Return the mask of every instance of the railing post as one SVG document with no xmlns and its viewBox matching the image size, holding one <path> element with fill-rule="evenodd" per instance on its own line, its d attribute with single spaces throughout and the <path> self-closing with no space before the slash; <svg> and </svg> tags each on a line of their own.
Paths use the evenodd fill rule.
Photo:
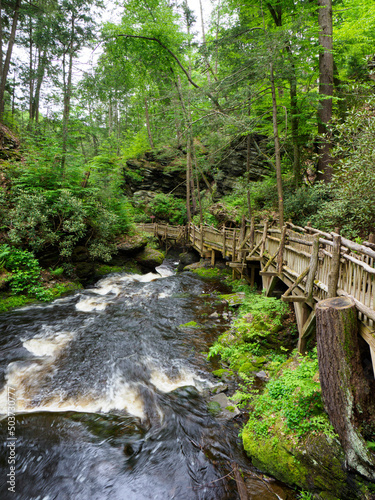
<svg viewBox="0 0 375 500">
<path fill-rule="evenodd" d="M 265 245 L 267 237 L 268 225 L 268 220 L 265 220 L 264 225 L 263 233 L 262 237 L 262 241 L 260 251 L 260 257 L 263 257 L 264 252 L 265 248 Z"/>
<path fill-rule="evenodd" d="M 285 244 L 287 227 L 285 224 L 282 229 L 279 250 L 277 258 L 277 272 L 280 273 L 282 272 L 283 262 L 283 256 Z"/>
<path fill-rule="evenodd" d="M 318 261 L 319 243 L 320 235 L 318 234 L 314 236 L 311 256 L 310 261 L 310 266 L 309 273 L 307 277 L 306 286 L 306 296 L 307 300 L 311 300 L 313 293 L 314 280 L 318 265 Z"/>
<path fill-rule="evenodd" d="M 252 250 L 254 246 L 255 227 L 255 221 L 254 217 L 251 218 L 250 233 L 250 237 L 249 242 L 250 246 L 250 250 Z"/>
<path fill-rule="evenodd" d="M 236 249 L 236 231 L 235 227 L 233 231 L 232 248 L 232 259 L 233 263 L 235 261 Z"/>
<path fill-rule="evenodd" d="M 222 230 L 223 234 L 223 252 L 222 254 L 224 259 L 226 256 L 226 236 L 225 225 Z"/>
<path fill-rule="evenodd" d="M 337 287 L 339 279 L 340 269 L 341 244 L 341 236 L 333 233 L 333 243 L 332 256 L 331 267 L 330 271 L 328 275 L 328 298 L 332 298 L 337 296 Z"/>
<path fill-rule="evenodd" d="M 201 236 L 200 240 L 201 252 L 201 253 L 203 257 L 204 243 L 204 229 L 202 223 L 200 226 Z"/>
</svg>

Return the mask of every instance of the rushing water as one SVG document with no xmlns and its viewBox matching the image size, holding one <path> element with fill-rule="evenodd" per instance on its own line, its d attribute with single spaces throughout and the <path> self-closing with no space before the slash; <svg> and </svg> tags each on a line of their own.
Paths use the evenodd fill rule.
<svg viewBox="0 0 375 500">
<path fill-rule="evenodd" d="M 34 305 L 0 316 L 0 382 L 0 412 L 6 414 L 8 406 L 8 387 L 15 396 L 17 414 L 16 421 L 15 494 L 9 491 L 9 445 L 8 419 L 4 414 L 1 421 L 0 498 L 23 500 L 88 500 L 94 499 L 149 500 L 187 499 L 222 500 L 239 498 L 230 465 L 234 461 L 248 474 L 247 483 L 250 500 L 294 499 L 290 492 L 256 474 L 242 452 L 236 424 L 211 416 L 207 409 L 208 391 L 215 383 L 210 373 L 210 367 L 203 353 L 229 322 L 229 313 L 216 297 L 221 284 L 186 273 L 175 276 L 170 261 L 158 268 L 158 274 L 138 275 L 113 275 L 98 282 L 94 287 L 47 305 Z M 184 328 L 179 325 L 196 320 L 199 328 Z"/>
</svg>

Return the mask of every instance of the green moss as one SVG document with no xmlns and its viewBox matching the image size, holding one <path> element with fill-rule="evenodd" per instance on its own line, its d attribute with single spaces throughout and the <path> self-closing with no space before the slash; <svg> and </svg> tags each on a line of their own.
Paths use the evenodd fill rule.
<svg viewBox="0 0 375 500">
<path fill-rule="evenodd" d="M 233 371 L 225 369 L 219 369 L 212 372 L 214 376 L 219 377 L 219 378 L 233 376 Z"/>
<path fill-rule="evenodd" d="M 199 324 L 194 321 L 193 321 L 183 324 L 181 324 L 177 327 L 180 328 L 199 328 Z"/>
<path fill-rule="evenodd" d="M 219 403 L 215 401 L 212 401 L 208 403 L 207 408 L 209 412 L 210 413 L 214 416 L 218 416 L 221 412 L 221 407 Z"/>
<path fill-rule="evenodd" d="M 201 268 L 191 269 L 191 271 L 200 276 L 206 278 L 215 278 L 220 276 L 222 270 L 221 270 L 217 268 L 209 268 L 199 267 Z"/>
<path fill-rule="evenodd" d="M 246 362 L 239 366 L 238 372 L 242 374 L 247 374 L 256 371 L 256 367 L 250 362 Z"/>
<path fill-rule="evenodd" d="M 243 293 L 236 293 L 232 294 L 225 294 L 219 295 L 219 298 L 228 302 L 229 306 L 233 306 L 231 307 L 242 305 L 245 301 L 245 294 Z"/>
<path fill-rule="evenodd" d="M 3 292 L 0 296 L 0 312 L 5 312 L 10 310 L 16 308 L 22 307 L 28 304 L 39 302 L 35 297 L 31 297 L 27 295 L 22 294 L 16 295 L 12 295 L 7 292 Z M 79 282 L 65 282 L 63 283 L 59 283 L 52 288 L 44 288 L 48 294 L 49 300 L 45 300 L 46 302 L 54 300 L 59 297 L 70 293 L 83 287 Z"/>
<path fill-rule="evenodd" d="M 2 295 L 0 298 L 0 312 L 5 312 L 14 308 L 22 307 L 23 306 L 29 303 L 36 302 L 36 298 L 30 298 L 25 295 L 19 295 L 15 296 L 7 295 Z"/>
<path fill-rule="evenodd" d="M 66 295 L 82 288 L 82 287 L 81 283 L 77 282 L 67 282 L 63 283 L 59 283 L 54 287 L 49 290 L 52 292 L 53 296 L 51 300 L 53 300 L 61 296 Z"/>
<path fill-rule="evenodd" d="M 96 275 L 100 277 L 111 273 L 122 272 L 123 272 L 124 268 L 125 267 L 119 266 L 112 266 L 103 264 L 96 269 Z"/>
</svg>

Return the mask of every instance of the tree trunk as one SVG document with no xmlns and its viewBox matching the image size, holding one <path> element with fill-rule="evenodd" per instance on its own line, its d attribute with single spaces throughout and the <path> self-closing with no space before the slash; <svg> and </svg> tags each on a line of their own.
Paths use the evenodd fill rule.
<svg viewBox="0 0 375 500">
<path fill-rule="evenodd" d="M 2 13 L 2 1 L 0 0 L 0 75 L 2 75 L 3 67 L 3 32 Z"/>
<path fill-rule="evenodd" d="M 21 4 L 21 0 L 16 0 L 16 5 L 15 3 L 12 25 L 10 36 L 9 38 L 7 52 L 1 76 L 0 89 L 0 122 L 3 116 L 5 103 L 4 100 L 5 94 L 5 90 L 7 79 L 10 63 L 13 48 L 15 40 L 18 18 Z"/>
<path fill-rule="evenodd" d="M 279 212 L 279 223 L 281 229 L 284 224 L 284 212 L 283 195 L 283 191 L 281 171 L 281 161 L 280 144 L 278 131 L 277 116 L 277 106 L 275 86 L 273 64 L 271 61 L 270 66 L 270 78 L 272 98 L 273 122 L 274 141 L 275 147 L 275 160 L 277 183 L 278 198 Z"/>
<path fill-rule="evenodd" d="M 247 178 L 247 200 L 248 212 L 249 220 L 251 220 L 252 216 L 252 211 L 250 193 L 250 155 L 251 147 L 250 149 L 251 143 L 251 138 L 250 134 L 248 134 L 247 139 L 247 162 L 246 166 Z"/>
<path fill-rule="evenodd" d="M 319 93 L 321 97 L 320 106 L 318 114 L 318 134 L 326 136 L 319 139 L 319 146 L 318 179 L 330 182 L 332 178 L 331 155 L 330 151 L 331 147 L 331 140 L 327 130 L 327 124 L 331 121 L 332 115 L 333 75 L 333 52 L 332 35 L 333 31 L 332 24 L 332 0 L 318 0 L 319 10 L 318 16 L 320 29 L 319 42 L 323 50 L 319 54 Z"/>
<path fill-rule="evenodd" d="M 31 125 L 31 123 L 33 118 L 32 118 L 34 114 L 33 109 L 34 86 L 33 69 L 33 42 L 32 37 L 33 33 L 32 28 L 32 20 L 30 15 L 29 18 L 29 72 L 29 121 Z"/>
<path fill-rule="evenodd" d="M 298 106 L 297 101 L 297 82 L 295 66 L 290 46 L 287 46 L 286 48 L 289 58 L 291 65 L 291 75 L 289 79 L 290 85 L 290 95 L 291 117 L 290 121 L 291 127 L 291 132 L 293 148 L 293 169 L 295 189 L 297 189 L 301 184 L 302 178 L 301 174 L 300 161 L 299 132 Z"/>
<path fill-rule="evenodd" d="M 74 49 L 73 44 L 74 44 L 75 28 L 75 18 L 72 14 L 71 25 L 71 40 L 69 46 L 69 63 L 67 81 L 66 85 L 64 85 L 64 98 L 63 121 L 63 130 L 62 153 L 62 160 L 61 162 L 62 178 L 64 175 L 65 166 L 67 150 L 68 132 L 68 125 L 70 113 L 70 107 L 72 88 L 72 80 L 73 58 Z"/>
<path fill-rule="evenodd" d="M 358 426 L 362 425 L 363 430 L 374 433 L 375 423 L 375 383 L 366 379 L 361 363 L 358 341 L 357 312 L 353 301 L 346 297 L 336 297 L 321 301 L 316 305 L 317 341 L 320 379 L 324 403 L 331 422 L 339 438 L 345 452 L 347 465 L 369 479 L 375 480 L 375 460 L 366 447 L 366 443 L 358 431 Z"/>
<path fill-rule="evenodd" d="M 40 96 L 40 92 L 44 77 L 45 71 L 47 64 L 46 52 L 45 50 L 38 60 L 37 78 L 33 108 L 33 116 L 32 118 L 37 124 L 39 120 L 39 110 Z"/>
<path fill-rule="evenodd" d="M 144 98 L 145 106 L 145 113 L 146 121 L 148 136 L 149 141 L 151 148 L 154 148 L 153 138 L 152 137 L 150 124 L 147 97 Z"/>
</svg>

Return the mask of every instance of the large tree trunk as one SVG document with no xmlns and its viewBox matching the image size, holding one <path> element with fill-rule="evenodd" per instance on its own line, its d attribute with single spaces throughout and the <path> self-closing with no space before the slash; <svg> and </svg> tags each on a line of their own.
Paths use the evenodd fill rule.
<svg viewBox="0 0 375 500">
<path fill-rule="evenodd" d="M 318 16 L 320 29 L 319 42 L 322 48 L 319 57 L 319 91 L 321 98 L 318 116 L 318 134 L 326 136 L 320 139 L 319 146 L 318 178 L 326 182 L 330 182 L 332 178 L 331 155 L 330 151 L 331 147 L 331 141 L 327 129 L 327 124 L 331 121 L 332 115 L 333 75 L 333 57 L 332 48 L 333 50 L 332 35 L 333 31 L 332 24 L 332 0 L 318 0 L 319 10 Z"/>
<path fill-rule="evenodd" d="M 331 422 L 340 440 L 346 455 L 347 466 L 371 480 L 375 480 L 375 460 L 366 447 L 366 443 L 358 430 L 359 426 L 371 433 L 375 428 L 375 384 L 366 379 L 361 363 L 358 341 L 357 312 L 354 304 L 351 299 L 344 297 L 336 297 L 320 301 L 316 307 L 317 333 L 317 341 L 320 379 L 323 399 Z"/>
<path fill-rule="evenodd" d="M 14 45 L 17 26 L 19 13 L 21 4 L 21 0 L 16 0 L 16 5 L 15 3 L 12 25 L 10 36 L 9 38 L 7 52 L 1 76 L 0 89 L 0 119 L 1 121 L 3 116 L 5 103 L 4 100 L 5 90 L 7 79 L 10 63 L 13 47 Z"/>
<path fill-rule="evenodd" d="M 277 183 L 278 198 L 279 212 L 279 223 L 281 229 L 284 224 L 284 212 L 283 195 L 283 191 L 281 171 L 281 154 L 277 120 L 277 106 L 275 85 L 274 76 L 273 64 L 271 61 L 270 66 L 270 79 L 272 98 L 273 120 L 274 143 L 275 147 L 275 160 Z"/>
</svg>

